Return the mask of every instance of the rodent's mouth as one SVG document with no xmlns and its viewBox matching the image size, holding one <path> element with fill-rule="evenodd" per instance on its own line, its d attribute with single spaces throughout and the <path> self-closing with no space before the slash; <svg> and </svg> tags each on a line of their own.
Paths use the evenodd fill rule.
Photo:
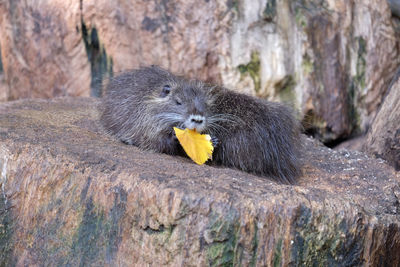
<svg viewBox="0 0 400 267">
<path fill-rule="evenodd" d="M 205 129 L 193 128 L 186 127 L 187 129 L 194 130 L 197 132 L 202 134 L 206 133 L 206 130 Z"/>
</svg>

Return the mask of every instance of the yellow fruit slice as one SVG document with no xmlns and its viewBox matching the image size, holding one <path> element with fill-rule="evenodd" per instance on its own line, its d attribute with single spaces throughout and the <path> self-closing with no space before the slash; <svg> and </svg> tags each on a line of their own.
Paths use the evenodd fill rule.
<svg viewBox="0 0 400 267">
<path fill-rule="evenodd" d="M 176 136 L 183 148 L 187 155 L 196 163 L 200 165 L 204 164 L 208 159 L 211 159 L 213 150 L 214 149 L 211 141 L 211 137 L 206 134 L 199 134 L 196 130 L 184 129 L 184 130 L 174 127 L 174 129 Z"/>
</svg>

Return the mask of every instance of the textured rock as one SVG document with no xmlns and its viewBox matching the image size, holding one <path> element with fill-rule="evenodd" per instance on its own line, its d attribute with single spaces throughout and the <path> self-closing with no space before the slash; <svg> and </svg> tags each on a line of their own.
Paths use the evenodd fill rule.
<svg viewBox="0 0 400 267">
<path fill-rule="evenodd" d="M 340 137 L 345 137 L 355 131 L 365 131 L 374 116 L 398 63 L 395 37 L 390 18 L 390 14 L 385 1 L 320 1 L 323 5 L 315 5 L 315 1 L 305 1 L 305 5 L 297 1 L 293 5 L 296 14 L 295 18 L 298 26 L 303 27 L 303 31 L 307 34 L 307 41 L 301 46 L 305 49 L 301 61 L 301 65 L 304 75 L 304 86 L 307 88 L 302 95 L 302 104 L 303 112 L 307 115 L 305 121 L 311 123 L 312 127 L 316 127 L 317 135 L 322 135 L 321 139 L 327 141 L 334 140 Z"/>
<path fill-rule="evenodd" d="M 399 266 L 400 260 L 400 227 L 400 175 L 380 160 L 372 159 L 361 153 L 343 151 L 336 152 L 305 139 L 304 174 L 296 186 L 277 184 L 266 179 L 230 169 L 195 165 L 188 159 L 140 151 L 135 147 L 122 144 L 105 135 L 98 125 L 97 100 L 88 98 L 60 98 L 52 101 L 36 100 L 11 102 L 0 106 L 0 253 L 0 265 L 16 264 L 20 266 L 43 265 L 97 266 L 101 265 L 120 266 L 183 266 L 230 265 L 319 266 Z"/>
<path fill-rule="evenodd" d="M 90 81 L 90 65 L 88 61 L 79 27 L 80 15 L 80 8 L 79 1 L 37 1 L 3 0 L 0 4 L 0 40 L 1 54 L 4 70 L 5 79 L 8 88 L 7 99 L 11 100 L 21 98 L 33 98 L 37 97 L 46 98 L 69 95 L 89 95 Z M 7 89 L 0 86 L 1 90 Z"/>
<path fill-rule="evenodd" d="M 389 89 L 381 108 L 378 113 L 368 133 L 366 142 L 363 149 L 377 156 L 385 159 L 398 170 L 400 170 L 400 78 L 400 69 L 399 69 L 392 85 Z"/>
<path fill-rule="evenodd" d="M 388 84 L 399 62 L 397 43 L 391 20 L 391 13 L 386 0 L 273 0 L 167 1 L 163 0 L 145 1 L 85 1 L 81 0 L 55 1 L 44 0 L 36 1 L 5 0 L 0 3 L 0 40 L 6 80 L 9 90 L 8 99 L 27 97 L 50 97 L 60 95 L 89 95 L 89 83 L 92 78 L 91 95 L 101 95 L 96 81 L 112 71 L 119 71 L 141 65 L 157 64 L 176 72 L 203 79 L 220 82 L 229 87 L 254 95 L 292 102 L 301 112 L 306 130 L 326 142 L 345 137 L 357 131 L 363 132 L 371 122 L 386 90 Z"/>
<path fill-rule="evenodd" d="M 349 150 L 360 151 L 364 151 L 364 147 L 366 142 L 366 134 L 358 136 L 357 136 L 342 142 L 338 145 L 333 148 L 336 150 L 343 150 L 341 149 Z"/>
</svg>

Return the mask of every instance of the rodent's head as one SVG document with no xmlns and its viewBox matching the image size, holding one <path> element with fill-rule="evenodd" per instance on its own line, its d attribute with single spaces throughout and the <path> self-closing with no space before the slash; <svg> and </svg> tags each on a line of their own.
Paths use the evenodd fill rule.
<svg viewBox="0 0 400 267">
<path fill-rule="evenodd" d="M 174 126 L 182 128 L 196 129 L 199 132 L 205 132 L 208 130 L 209 122 L 209 118 L 211 115 L 211 110 L 214 100 L 213 92 L 214 88 L 196 80 L 188 80 L 184 78 L 175 76 L 164 70 L 159 68 L 152 68 L 158 79 L 154 79 L 154 84 L 152 84 L 152 92 L 147 102 L 151 104 L 152 110 L 163 125 L 166 124 L 172 129 Z"/>
</svg>

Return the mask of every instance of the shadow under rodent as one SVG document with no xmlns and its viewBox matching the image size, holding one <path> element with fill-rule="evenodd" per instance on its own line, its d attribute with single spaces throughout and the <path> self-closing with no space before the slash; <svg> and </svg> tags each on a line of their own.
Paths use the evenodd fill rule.
<svg viewBox="0 0 400 267">
<path fill-rule="evenodd" d="M 286 183 L 294 183 L 296 178 L 300 173 L 298 154 L 299 123 L 294 117 L 292 111 L 280 103 L 270 102 L 232 91 L 220 86 L 212 85 L 196 80 L 188 80 L 183 77 L 174 75 L 159 67 L 153 66 L 126 72 L 110 79 L 103 97 L 101 122 L 107 131 L 123 142 L 137 146 L 143 149 L 174 155 L 186 156 L 173 131 L 173 127 L 195 129 L 199 132 L 208 134 L 213 138 L 215 146 L 211 163 L 239 169 L 251 173 L 263 176 L 271 177 L 278 181 Z"/>
</svg>

